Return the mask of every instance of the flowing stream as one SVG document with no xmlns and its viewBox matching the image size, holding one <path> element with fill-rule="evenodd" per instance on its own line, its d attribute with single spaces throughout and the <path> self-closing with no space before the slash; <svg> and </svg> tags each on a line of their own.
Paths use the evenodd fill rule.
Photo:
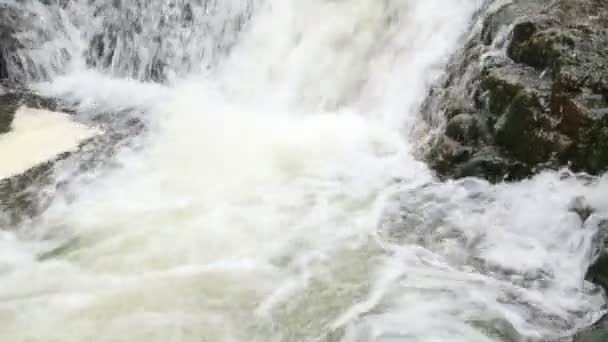
<svg viewBox="0 0 608 342">
<path fill-rule="evenodd" d="M 15 33 L 22 46 L 14 60 L 31 89 L 60 100 L 75 112 L 76 120 L 127 134 L 94 165 L 83 169 L 77 156 L 56 164 L 53 171 L 57 186 L 43 186 L 39 195 L 50 200 L 41 214 L 0 231 L 0 342 L 125 341 L 215 341 L 419 341 L 423 342 L 566 341 L 579 328 L 591 323 L 604 312 L 605 302 L 598 287 L 584 281 L 599 217 L 608 211 L 608 180 L 576 176 L 565 171 L 544 173 L 524 182 L 494 185 L 475 179 L 440 182 L 418 157 L 433 127 L 426 127 L 417 112 L 432 84 L 444 73 L 449 57 L 459 48 L 488 3 L 478 0 L 83 0 L 64 1 L 0 0 L 22 16 Z M 574 197 L 583 195 L 598 211 L 585 223 L 567 208 Z M 134 131 L 134 121 L 146 128 Z"/>
</svg>

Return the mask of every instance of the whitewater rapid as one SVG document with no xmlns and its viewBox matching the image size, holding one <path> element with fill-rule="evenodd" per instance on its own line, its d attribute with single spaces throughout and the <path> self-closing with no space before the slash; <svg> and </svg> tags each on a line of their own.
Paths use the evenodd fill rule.
<svg viewBox="0 0 608 342">
<path fill-rule="evenodd" d="M 417 110 L 474 23 L 474 14 L 485 4 L 476 0 L 395 0 L 123 1 L 81 1 L 47 6 L 35 1 L 7 1 L 32 16 L 19 36 L 25 45 L 21 53 L 30 86 L 41 94 L 58 98 L 73 109 L 78 120 L 128 130 L 122 123 L 133 119 L 143 123 L 146 131 L 130 138 L 100 165 L 82 172 L 75 157 L 60 163 L 53 169 L 61 190 L 52 187 L 52 200 L 41 215 L 0 231 L 0 341 L 408 341 L 449 342 L 548 340 L 565 338 L 602 315 L 605 303 L 598 288 L 583 280 L 596 230 L 593 219 L 585 224 L 567 208 L 574 197 L 584 195 L 600 216 L 608 211 L 608 179 L 589 181 L 566 172 L 546 172 L 520 183 L 492 185 L 477 179 L 440 182 L 417 156 L 431 128 L 424 126 Z M 88 48 L 98 38 L 115 47 L 116 53 L 92 57 Z M 152 83 L 155 68 L 162 62 L 164 82 Z M 96 39 L 96 31 L 119 27 Z"/>
</svg>

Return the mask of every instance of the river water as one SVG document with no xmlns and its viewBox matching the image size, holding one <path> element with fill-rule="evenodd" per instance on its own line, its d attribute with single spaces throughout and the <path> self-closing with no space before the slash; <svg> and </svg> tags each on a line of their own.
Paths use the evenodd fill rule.
<svg viewBox="0 0 608 342">
<path fill-rule="evenodd" d="M 3 1 L 23 15 L 17 35 L 23 46 L 18 55 L 30 88 L 63 101 L 80 121 L 129 133 L 94 166 L 80 169 L 78 157 L 57 164 L 54 171 L 57 186 L 38 189 L 49 201 L 42 214 L 0 231 L 0 341 L 177 341 L 418 341 L 425 342 L 546 341 L 567 340 L 575 330 L 592 322 L 604 312 L 604 301 L 598 288 L 582 279 L 591 259 L 597 219 L 608 211 L 608 180 L 577 177 L 565 171 L 544 173 L 520 183 L 492 185 L 477 179 L 440 182 L 418 157 L 433 127 L 425 127 L 417 109 L 475 22 L 475 15 L 485 4 L 478 0 L 136 0 L 16 1 Z M 567 208 L 575 196 L 584 196 L 598 210 L 586 224 Z M 133 120 L 146 128 L 130 135 Z"/>
</svg>

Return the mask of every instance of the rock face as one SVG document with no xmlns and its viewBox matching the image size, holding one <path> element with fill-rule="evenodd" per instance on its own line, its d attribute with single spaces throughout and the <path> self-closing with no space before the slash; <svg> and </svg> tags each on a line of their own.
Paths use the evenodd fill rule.
<svg viewBox="0 0 608 342">
<path fill-rule="evenodd" d="M 438 137 L 436 143 L 428 155 L 430 162 L 440 175 L 454 177 L 477 176 L 494 181 L 515 180 L 527 177 L 542 168 L 568 166 L 574 171 L 583 171 L 594 175 L 608 170 L 608 2 L 601 0 L 519 0 L 498 8 L 485 18 L 481 27 L 450 67 L 449 76 L 442 85 L 433 91 L 423 110 L 426 118 L 443 112 L 447 117 L 444 134 Z"/>
<path fill-rule="evenodd" d="M 432 127 L 439 127 L 439 133 L 425 156 L 440 176 L 455 178 L 475 176 L 494 182 L 517 180 L 530 176 L 542 169 L 568 167 L 573 171 L 599 175 L 608 170 L 608 0 L 515 0 L 502 5 L 495 1 L 479 13 L 481 19 L 460 53 L 455 56 L 449 66 L 446 78 L 432 90 L 422 110 L 423 115 Z M 608 291 L 608 220 L 599 220 L 582 199 L 576 199 L 570 209 L 579 215 L 587 228 L 597 230 L 595 258 L 587 273 L 587 279 L 601 286 Z M 608 341 L 608 315 L 593 326 L 573 336 L 574 342 L 591 342 Z"/>
<path fill-rule="evenodd" d="M 6 4 L 0 4 L 0 79 L 4 80 L 11 78 L 10 70 L 20 68 L 20 62 L 15 53 L 20 46 L 20 44 L 14 36 L 15 28 L 21 19 L 23 20 L 22 16 Z"/>
<path fill-rule="evenodd" d="M 219 63 L 221 57 L 229 51 L 236 42 L 236 38 L 249 20 L 254 1 L 248 0 L 240 2 L 244 11 L 230 11 L 229 18 L 223 17 L 228 13 L 223 13 L 217 1 L 206 0 L 192 1 L 148 1 L 117 0 L 94 3 L 93 19 L 99 23 L 98 29 L 89 39 L 89 48 L 85 54 L 88 66 L 119 76 L 128 76 L 139 80 L 159 82 L 165 82 L 170 77 L 187 74 L 191 70 L 196 70 L 201 67 L 210 68 Z M 208 39 L 219 35 L 214 26 L 218 19 L 224 22 L 223 39 Z M 206 47 L 201 48 L 200 41 L 210 40 Z"/>
<path fill-rule="evenodd" d="M 8 6 L 8 4 L 2 3 L 0 6 L 0 134 L 9 131 L 11 123 L 13 119 L 13 114 L 19 105 L 19 102 L 23 99 L 18 94 L 23 93 L 15 88 L 19 88 L 16 83 L 9 81 L 14 78 L 10 71 L 19 69 L 19 60 L 16 55 L 16 51 L 21 46 L 15 37 L 15 28 L 20 19 L 20 15 L 16 12 L 14 8 Z"/>
</svg>

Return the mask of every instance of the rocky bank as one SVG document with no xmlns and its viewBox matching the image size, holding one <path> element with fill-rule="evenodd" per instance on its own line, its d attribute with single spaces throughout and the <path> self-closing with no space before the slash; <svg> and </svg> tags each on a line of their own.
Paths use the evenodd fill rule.
<svg viewBox="0 0 608 342">
<path fill-rule="evenodd" d="M 445 178 L 480 177 L 493 182 L 521 180 L 545 169 L 566 168 L 591 175 L 600 175 L 608 170 L 608 0 L 515 0 L 508 2 L 496 1 L 479 13 L 481 19 L 462 49 L 451 61 L 447 75 L 431 92 L 422 110 L 425 119 L 439 131 L 425 157 L 440 176 Z M 593 224 L 598 230 L 596 261 L 589 269 L 587 278 L 608 290 L 608 221 L 595 217 L 592 209 L 575 198 L 573 208 L 587 225 Z M 608 341 L 608 318 L 604 317 L 594 326 L 573 336 L 575 342 Z"/>
<path fill-rule="evenodd" d="M 448 119 L 427 158 L 440 175 L 450 177 L 478 176 L 492 181 L 515 180 L 527 177 L 542 169 L 566 167 L 591 174 L 600 174 L 608 169 L 608 2 L 601 0 L 517 0 L 492 10 L 466 47 L 451 63 L 448 76 L 441 85 L 434 89 L 423 110 L 427 119 L 440 112 Z"/>
</svg>

